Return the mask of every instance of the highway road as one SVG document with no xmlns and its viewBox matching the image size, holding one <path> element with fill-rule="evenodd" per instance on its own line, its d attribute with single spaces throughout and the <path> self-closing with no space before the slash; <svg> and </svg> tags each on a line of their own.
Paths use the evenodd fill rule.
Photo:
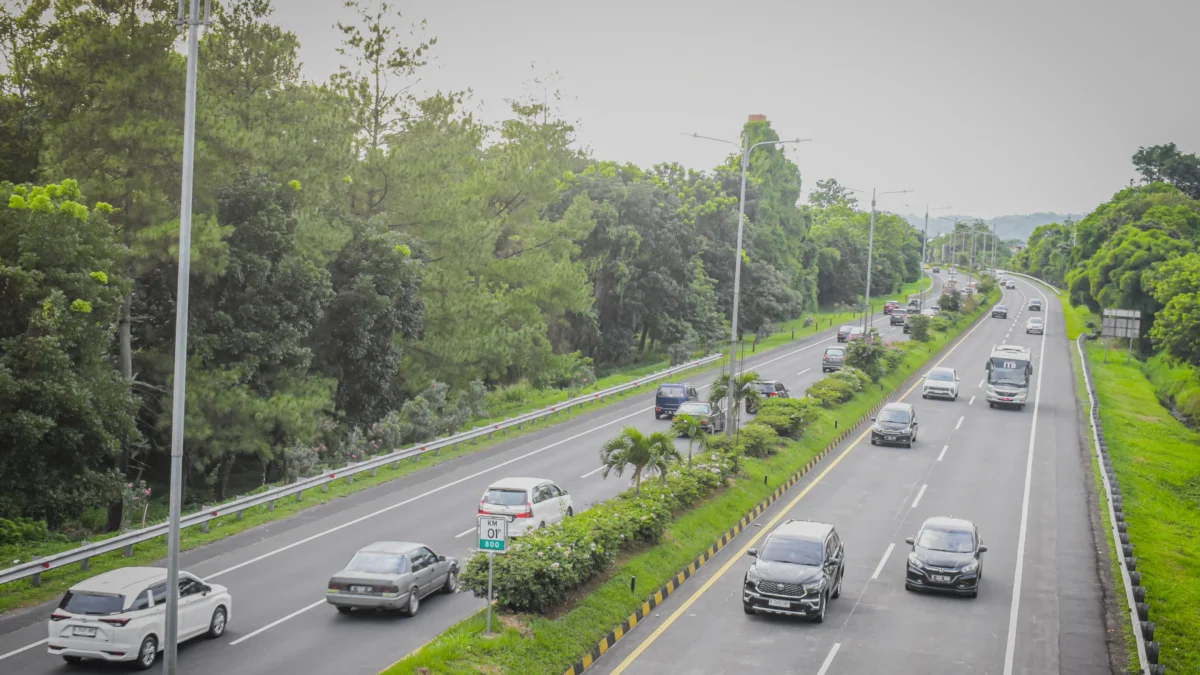
<svg viewBox="0 0 1200 675">
<path fill-rule="evenodd" d="M 229 675 L 375 673 L 429 641 L 450 626 L 483 607 L 483 601 L 467 593 L 428 598 L 417 618 L 368 614 L 340 615 L 324 602 L 325 587 L 330 575 L 342 567 L 357 549 L 379 539 L 421 541 L 440 554 L 465 558 L 472 548 L 478 499 L 491 482 L 509 475 L 551 478 L 570 491 L 577 511 L 628 488 L 627 479 L 602 479 L 599 473 L 600 445 L 629 424 L 646 431 L 668 429 L 669 421 L 653 419 L 653 390 L 481 451 L 315 507 L 291 517 L 182 554 L 182 569 L 228 587 L 233 596 L 233 612 L 226 635 L 215 641 L 197 639 L 180 646 L 181 672 Z M 30 674 L 65 672 L 66 663 L 45 653 L 46 624 L 53 604 L 0 616 L 0 672 Z M 780 379 L 797 396 L 822 376 L 820 365 L 823 348 L 835 342 L 835 326 L 788 345 L 745 357 L 746 368 L 757 370 L 764 379 Z M 887 340 L 900 340 L 906 337 L 882 315 L 873 322 Z M 73 672 L 114 672 L 110 666 L 91 662 L 69 669 Z M 705 389 L 715 375 L 709 373 L 693 380 Z M 934 294 L 942 281 L 936 278 Z"/>
<path fill-rule="evenodd" d="M 911 449 L 871 446 L 868 439 L 851 438 L 748 528 L 674 596 L 598 661 L 595 672 L 608 675 L 745 673 L 890 674 L 968 673 L 1045 675 L 1109 673 L 1100 586 L 1087 506 L 1088 454 L 1081 453 L 1072 375 L 1061 305 L 1039 286 L 1019 280 L 1017 289 L 1005 291 L 1009 319 L 984 319 L 939 364 L 957 369 L 962 379 L 958 401 L 923 400 L 918 386 L 902 395 L 915 406 L 920 424 L 919 442 Z M 824 624 L 742 613 L 742 579 L 751 562 L 745 550 L 760 545 L 765 534 L 788 518 L 833 523 L 847 548 L 843 596 L 830 604 Z M 987 547 L 979 596 L 973 599 L 908 592 L 903 585 L 909 548 L 905 542 L 928 516 L 945 515 L 974 520 Z M 984 365 L 994 344 L 1028 345 L 1034 356 L 1033 398 L 1023 411 L 989 408 L 984 393 Z M 1044 337 L 1024 333 L 1029 298 L 1042 298 L 1048 327 Z"/>
</svg>

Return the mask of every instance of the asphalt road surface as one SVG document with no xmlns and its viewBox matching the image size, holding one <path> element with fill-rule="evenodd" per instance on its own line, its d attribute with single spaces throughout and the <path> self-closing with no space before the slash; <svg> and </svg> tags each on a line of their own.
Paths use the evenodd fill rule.
<svg viewBox="0 0 1200 675">
<path fill-rule="evenodd" d="M 195 639 L 180 646 L 180 671 L 226 675 L 376 673 L 482 607 L 484 602 L 467 593 L 427 598 L 416 618 L 360 613 L 342 616 L 324 601 L 328 576 L 341 568 L 358 548 L 378 540 L 422 541 L 440 554 L 467 559 L 473 546 L 478 499 L 491 482 L 507 476 L 536 476 L 554 480 L 570 491 L 577 512 L 628 487 L 628 479 L 600 478 L 600 446 L 627 424 L 648 431 L 669 429 L 670 421 L 653 419 L 654 390 L 493 447 L 315 507 L 291 517 L 182 554 L 182 569 L 228 587 L 233 597 L 232 617 L 226 634 L 218 640 Z M 52 603 L 0 617 L 0 673 L 36 674 L 66 672 L 68 667 L 60 658 L 46 654 L 47 623 Z M 797 396 L 820 377 L 822 348 L 835 343 L 836 325 L 776 349 L 745 356 L 745 368 L 757 370 L 763 378 L 781 380 Z M 873 321 L 886 340 L 906 339 L 899 326 L 891 327 L 885 315 Z M 69 672 L 115 672 L 112 665 L 87 661 Z M 705 374 L 692 381 L 704 391 L 715 375 Z M 936 278 L 933 295 L 943 280 Z"/>
<path fill-rule="evenodd" d="M 707 565 L 653 615 L 599 660 L 597 674 L 801 673 L 823 675 L 881 673 L 1087 674 L 1108 673 L 1102 599 L 1087 509 L 1084 462 L 1081 458 L 1069 350 L 1060 303 L 1031 282 L 1018 281 L 1018 288 L 1004 292 L 1009 319 L 983 319 L 938 365 L 956 368 L 961 378 L 958 401 L 922 400 L 918 383 L 903 399 L 915 406 L 920 424 L 919 440 L 911 449 L 872 446 L 867 439 L 851 438 Z M 831 603 L 824 623 L 742 613 L 742 579 L 752 560 L 744 552 L 786 518 L 834 523 L 846 547 L 846 570 L 841 598 Z M 905 542 L 926 518 L 940 514 L 974 520 L 987 547 L 979 598 L 959 598 L 905 591 L 903 584 L 909 547 Z M 993 345 L 1004 343 L 1030 346 L 1035 361 L 1030 403 L 1024 410 L 990 408 L 984 395 L 984 366 Z M 1025 334 L 1025 323 L 1031 314 L 1048 320 L 1045 337 Z M 1045 311 L 1033 314 L 1026 309 L 1030 298 L 1042 298 Z"/>
</svg>

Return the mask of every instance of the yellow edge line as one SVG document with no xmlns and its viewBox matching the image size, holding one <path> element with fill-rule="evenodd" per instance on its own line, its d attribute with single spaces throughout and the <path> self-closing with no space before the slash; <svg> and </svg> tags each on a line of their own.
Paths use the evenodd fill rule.
<svg viewBox="0 0 1200 675">
<path fill-rule="evenodd" d="M 741 550 L 728 561 L 713 577 L 708 580 L 639 645 L 612 671 L 611 675 L 620 675 L 684 613 L 726 573 L 733 565 L 737 564 L 750 548 L 769 531 L 835 467 L 871 433 L 868 428 L 808 485 L 750 539 Z M 981 321 L 953 345 L 948 352 L 931 367 L 937 367 L 942 363 L 981 326 L 986 325 L 987 321 Z M 916 382 L 897 400 L 903 400 L 919 386 L 921 380 L 918 377 Z"/>
</svg>

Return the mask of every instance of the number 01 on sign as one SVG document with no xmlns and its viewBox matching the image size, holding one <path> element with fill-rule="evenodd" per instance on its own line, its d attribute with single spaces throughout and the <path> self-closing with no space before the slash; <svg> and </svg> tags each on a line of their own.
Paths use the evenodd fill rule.
<svg viewBox="0 0 1200 675">
<path fill-rule="evenodd" d="M 488 553 L 489 566 L 487 602 L 487 624 L 486 631 L 490 636 L 493 593 L 493 572 L 494 554 L 499 553 L 503 554 L 507 552 L 508 544 L 508 527 L 509 521 L 506 517 L 488 516 L 478 516 L 478 531 L 479 549 Z"/>
</svg>

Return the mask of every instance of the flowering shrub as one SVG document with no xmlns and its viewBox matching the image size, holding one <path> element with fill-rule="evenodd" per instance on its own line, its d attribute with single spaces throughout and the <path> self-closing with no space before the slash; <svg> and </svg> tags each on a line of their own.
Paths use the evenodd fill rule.
<svg viewBox="0 0 1200 675">
<path fill-rule="evenodd" d="M 772 455 L 778 448 L 780 444 L 779 435 L 774 428 L 757 419 L 755 421 L 742 427 L 738 432 L 747 456 L 762 458 Z"/>
<path fill-rule="evenodd" d="M 817 401 L 820 406 L 826 408 L 831 408 L 846 402 L 855 395 L 860 389 L 856 384 L 848 381 L 844 378 L 836 378 L 832 375 L 817 381 L 806 390 L 807 396 Z"/>
<path fill-rule="evenodd" d="M 847 367 L 828 375 L 836 380 L 845 381 L 852 385 L 857 393 L 871 383 L 870 377 L 863 371 L 853 367 Z"/>
<path fill-rule="evenodd" d="M 147 505 L 152 491 L 146 484 L 144 480 L 140 480 L 135 483 L 125 483 L 122 491 L 123 503 L 122 518 L 124 527 L 131 528 L 139 527 L 144 517 Z"/>
<path fill-rule="evenodd" d="M 495 595 L 500 604 L 512 610 L 543 612 L 558 604 L 570 591 L 580 587 L 611 564 L 623 548 L 660 540 L 674 512 L 692 505 L 709 495 L 732 476 L 738 463 L 734 453 L 710 450 L 696 457 L 693 468 L 680 467 L 668 473 L 665 480 L 652 480 L 643 484 L 640 498 L 629 490 L 559 523 L 534 531 L 513 541 L 507 554 L 495 556 L 493 586 Z M 480 552 L 469 560 L 460 578 L 463 585 L 478 597 L 487 597 L 488 554 Z"/>
</svg>

